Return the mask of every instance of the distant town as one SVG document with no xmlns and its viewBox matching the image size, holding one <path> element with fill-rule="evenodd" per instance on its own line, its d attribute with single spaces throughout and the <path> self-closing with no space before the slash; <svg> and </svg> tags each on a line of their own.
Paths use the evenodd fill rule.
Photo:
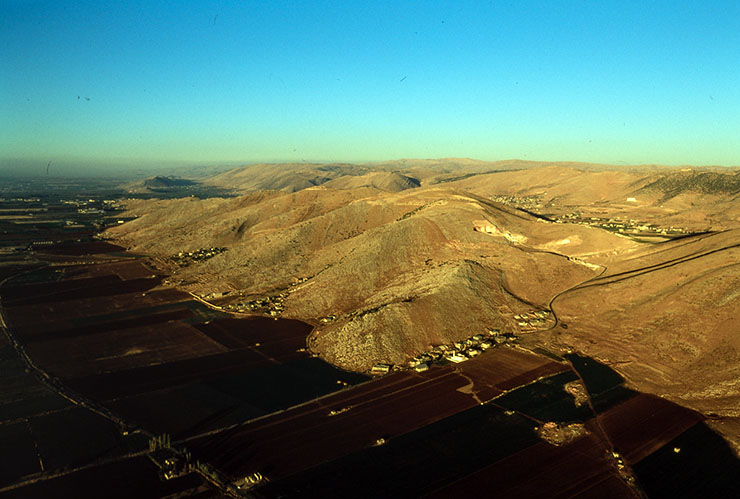
<svg viewBox="0 0 740 499">
<path fill-rule="evenodd" d="M 547 214 L 552 207 L 544 204 L 542 195 L 529 196 L 495 195 L 490 198 L 494 201 L 515 208 L 520 209 L 554 222 L 586 225 L 600 228 L 628 236 L 654 236 L 677 237 L 692 233 L 693 232 L 683 227 L 671 226 L 660 226 L 654 223 L 623 217 L 618 215 L 610 217 L 601 217 L 584 214 L 580 211 L 574 211 L 562 214 Z M 635 198 L 627 198 L 625 202 L 630 203 L 636 202 Z"/>
</svg>

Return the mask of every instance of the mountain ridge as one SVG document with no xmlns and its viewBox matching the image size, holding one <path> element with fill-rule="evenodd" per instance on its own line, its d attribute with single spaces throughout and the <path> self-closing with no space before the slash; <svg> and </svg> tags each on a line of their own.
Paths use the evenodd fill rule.
<svg viewBox="0 0 740 499">
<path fill-rule="evenodd" d="M 619 171 L 581 171 L 557 165 L 484 174 L 436 184 L 437 170 L 421 175 L 382 170 L 345 172 L 348 165 L 307 166 L 299 172 L 335 177 L 306 188 L 292 189 L 286 176 L 284 190 L 252 190 L 233 198 L 128 201 L 125 215 L 138 218 L 107 231 L 108 237 L 134 251 L 150 254 L 169 276 L 169 285 L 188 291 L 229 310 L 301 319 L 316 326 L 308 341 L 311 351 L 346 370 L 366 371 L 377 362 L 400 364 L 434 346 L 452 343 L 493 328 L 505 332 L 529 348 L 545 347 L 556 352 L 581 351 L 615 367 L 635 387 L 697 409 L 737 418 L 733 405 L 740 397 L 737 373 L 727 368 L 740 352 L 738 340 L 726 326 L 740 322 L 739 280 L 740 209 L 732 190 L 707 193 L 687 190 L 668 200 L 645 186 L 672 175 L 695 175 L 690 172 L 639 173 Z M 210 247 L 228 248 L 208 260 L 185 266 L 176 265 L 171 256 Z M 419 186 L 392 191 L 373 186 L 372 178 L 404 179 L 401 175 L 419 180 Z M 239 170 L 254 187 L 270 177 L 263 172 L 250 180 L 250 171 Z M 673 380 L 696 379 L 682 388 Z"/>
</svg>

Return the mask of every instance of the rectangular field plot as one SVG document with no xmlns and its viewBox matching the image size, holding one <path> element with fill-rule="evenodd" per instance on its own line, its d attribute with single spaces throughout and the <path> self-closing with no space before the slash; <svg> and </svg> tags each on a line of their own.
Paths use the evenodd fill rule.
<svg viewBox="0 0 740 499">
<path fill-rule="evenodd" d="M 724 439 L 715 433 L 703 423 L 698 423 L 634 466 L 638 479 L 648 496 L 653 499 L 684 497 L 740 497 L 740 461 Z"/>
<path fill-rule="evenodd" d="M 35 268 L 38 268 L 39 264 L 30 264 L 18 261 L 15 258 L 6 256 L 0 256 L 0 281 L 5 280 L 5 279 L 24 272 L 30 271 Z M 0 248 L 2 248 L 2 244 L 0 242 Z"/>
<path fill-rule="evenodd" d="M 560 374 L 555 375 L 517 389 L 493 401 L 493 403 L 504 408 L 520 412 L 541 421 L 571 422 L 578 421 L 584 421 L 594 416 L 588 405 L 576 406 L 574 397 L 565 390 L 565 384 L 579 379 L 574 371 L 567 371 Z"/>
<path fill-rule="evenodd" d="M 46 269 L 33 272 L 39 274 L 43 271 L 49 275 L 49 280 L 46 282 L 28 283 L 22 281 L 29 275 L 16 277 L 7 282 L 2 288 L 3 301 L 5 306 L 12 306 L 24 300 L 31 299 L 41 296 L 52 296 L 58 293 L 64 293 L 81 289 L 87 287 L 113 285 L 122 281 L 115 275 L 108 274 L 99 276 L 89 277 L 84 279 L 65 281 L 60 280 L 64 277 L 65 267 L 54 268 Z"/>
<path fill-rule="evenodd" d="M 638 393 L 632 397 L 598 416 L 601 425 L 616 449 L 631 463 L 636 463 L 662 447 L 667 443 L 704 419 L 702 415 L 656 396 L 647 394 Z"/>
<path fill-rule="evenodd" d="M 58 281 L 54 283 L 49 283 L 3 288 L 4 304 L 8 306 L 29 305 L 37 304 L 65 302 L 89 298 L 106 297 L 131 293 L 142 293 L 150 290 L 160 284 L 161 277 L 149 277 L 122 281 L 116 274 L 83 279 Z"/>
<path fill-rule="evenodd" d="M 117 252 L 121 252 L 125 250 L 123 247 L 103 241 L 92 241 L 94 242 L 82 243 L 63 243 L 43 248 L 43 253 L 62 255 L 84 255 L 110 253 Z"/>
<path fill-rule="evenodd" d="M 555 363 L 544 357 L 513 349 L 496 349 L 464 363 L 433 368 L 425 373 L 399 372 L 357 386 L 306 405 L 235 428 L 224 433 L 197 440 L 193 444 L 203 458 L 213 462 L 229 475 L 235 478 L 259 471 L 276 479 L 371 446 L 379 439 L 395 438 L 475 406 L 481 402 L 480 394 L 487 389 L 492 396 L 503 392 L 497 386 L 508 386 L 512 379 L 526 383 L 550 373 L 568 369 L 567 365 Z M 572 406 L 572 397 L 563 391 L 563 395 L 569 398 Z"/>
<path fill-rule="evenodd" d="M 5 317 L 10 326 L 21 335 L 26 330 L 36 331 L 50 329 L 57 329 L 56 324 L 63 323 L 73 320 L 81 320 L 92 317 L 97 321 L 104 320 L 106 316 L 117 317 L 126 313 L 138 313 L 138 310 L 192 300 L 188 294 L 172 289 L 159 289 L 143 293 L 139 292 L 118 294 L 114 296 L 100 296 L 75 300 L 9 307 L 5 306 Z"/>
<path fill-rule="evenodd" d="M 191 326 L 179 321 L 174 321 L 72 338 L 51 339 L 30 344 L 27 349 L 28 353 L 39 366 L 57 376 L 64 377 L 76 377 L 139 367 L 223 352 L 224 348 Z"/>
<path fill-rule="evenodd" d="M 279 358 L 286 353 L 293 354 L 296 350 L 306 348 L 306 338 L 312 329 L 310 325 L 300 321 L 288 319 L 275 320 L 263 317 L 253 317 L 255 318 L 232 319 L 219 319 L 195 326 L 213 339 L 228 348 L 233 349 L 242 348 L 259 344 L 259 350 L 272 357 Z"/>
<path fill-rule="evenodd" d="M 41 471 L 35 445 L 35 441 L 25 421 L 8 424 L 0 424 L 0 459 L 3 463 L 0 467 L 0 489 L 10 484 L 19 481 L 22 477 Z"/>
<path fill-rule="evenodd" d="M 542 377 L 565 371 L 569 369 L 567 365 L 554 362 L 546 357 L 511 348 L 496 348 L 488 351 L 484 354 L 459 364 L 458 369 L 474 381 L 473 391 L 477 393 L 481 401 L 486 401 L 512 388 Z"/>
<path fill-rule="evenodd" d="M 365 380 L 364 376 L 341 371 L 318 359 L 307 357 L 284 364 L 268 364 L 230 373 L 209 376 L 199 373 L 200 381 L 189 384 L 105 402 L 113 411 L 153 432 L 167 432 L 179 439 L 231 425 L 296 405 L 337 390 L 346 384 L 352 384 Z"/>
<path fill-rule="evenodd" d="M 96 327 L 110 330 L 141 326 L 166 320 L 175 320 L 167 314 L 178 314 L 178 318 L 190 324 L 194 324 L 222 317 L 223 313 L 209 308 L 185 295 L 175 295 L 171 302 L 157 303 L 136 308 L 122 309 L 100 309 L 98 314 L 87 316 L 73 317 L 64 321 L 59 324 L 49 325 L 44 329 L 44 333 L 48 332 L 52 337 L 54 332 L 64 330 L 80 330 L 82 335 L 87 331 L 95 331 Z M 146 294 L 156 299 L 161 298 L 159 290 Z M 23 334 L 27 336 L 31 334 L 24 329 Z M 162 290 L 168 294 L 173 290 Z M 121 327 L 115 327 L 117 323 L 121 323 Z"/>
<path fill-rule="evenodd" d="M 58 410 L 69 406 L 70 402 L 54 392 L 43 384 L 31 374 L 27 374 L 11 378 L 1 377 L 0 381 L 2 388 L 0 392 L 0 424 L 9 421 L 30 417 L 50 411 Z"/>
<path fill-rule="evenodd" d="M 25 418 L 45 412 L 62 408 L 68 406 L 69 402 L 49 389 L 31 373 L 26 371 L 26 366 L 20 359 L 15 351 L 8 343 L 6 338 L 3 334 L 0 338 L 0 388 L 0 424 L 21 418 Z"/>
<path fill-rule="evenodd" d="M 599 394 L 599 395 L 591 397 L 591 401 L 594 408 L 595 412 L 599 414 L 605 412 L 611 408 L 625 401 L 639 392 L 634 391 L 623 386 L 617 386 Z"/>
<path fill-rule="evenodd" d="M 107 419 L 82 407 L 75 407 L 29 419 L 31 431 L 37 441 L 39 453 L 43 461 L 45 470 L 50 471 L 66 468 L 72 468 L 94 462 L 98 460 L 140 451 L 147 449 L 149 439 L 137 434 L 123 436 L 117 427 Z"/>
<path fill-rule="evenodd" d="M 564 446 L 554 446 L 544 442 L 539 442 L 525 449 L 508 456 L 447 486 L 437 490 L 425 497 L 439 499 L 451 497 L 519 497 L 548 499 L 552 498 L 593 497 L 638 498 L 637 491 L 626 483 L 618 474 L 607 448 L 594 432 Z"/>
<path fill-rule="evenodd" d="M 63 269 L 59 268 L 44 266 L 33 270 L 27 271 L 15 276 L 3 285 L 2 290 L 4 295 L 5 290 L 18 286 L 30 285 L 38 283 L 54 283 L 63 277 Z M 16 274 L 15 270 L 11 275 Z"/>
<path fill-rule="evenodd" d="M 142 456 L 85 469 L 55 478 L 31 484 L 2 492 L 4 499 L 45 499 L 57 497 L 84 499 L 132 499 L 157 499 L 165 497 L 197 497 L 201 499 L 224 497 L 215 491 L 198 475 L 192 474 L 165 481 L 159 479 L 156 466 L 147 458 Z"/>
<path fill-rule="evenodd" d="M 194 383 L 173 388 L 156 391 L 103 403 L 109 408 L 127 421 L 156 434 L 167 433 L 177 440 L 200 432 L 204 432 L 227 425 L 233 424 L 265 414 L 260 408 L 249 405 L 238 399 L 219 392 L 202 383 Z"/>
<path fill-rule="evenodd" d="M 570 354 L 565 356 L 571 363 L 574 369 L 579 373 L 583 380 L 589 393 L 593 397 L 598 396 L 623 384 L 624 378 L 618 373 L 606 365 L 587 357 L 574 354 Z"/>
<path fill-rule="evenodd" d="M 28 343 L 54 339 L 58 340 L 111 332 L 116 330 L 148 326 L 173 321 L 188 319 L 193 316 L 192 312 L 184 305 L 161 312 L 135 317 L 96 323 L 89 321 L 72 320 L 52 325 L 57 329 L 46 329 L 40 330 L 28 329 L 18 336 Z"/>
<path fill-rule="evenodd" d="M 634 396 L 637 392 L 624 387 L 624 378 L 610 367 L 591 358 L 574 354 L 570 354 L 565 356 L 583 381 L 590 397 L 592 406 L 597 413 L 602 413 Z"/>
<path fill-rule="evenodd" d="M 418 497 L 448 485 L 505 457 L 527 448 L 538 442 L 532 422 L 518 415 L 507 415 L 501 410 L 488 405 L 480 405 L 396 438 L 391 438 L 382 445 L 368 448 L 282 479 L 273 480 L 256 491 L 266 497 L 342 497 L 365 498 L 392 497 Z"/>
<path fill-rule="evenodd" d="M 121 370 L 115 372 L 89 375 L 66 379 L 65 383 L 75 390 L 95 400 L 111 400 L 201 381 L 202 379 L 235 373 L 245 372 L 261 366 L 272 364 L 270 360 L 259 354 L 250 350 L 242 350 L 203 356 L 143 367 Z"/>
<path fill-rule="evenodd" d="M 223 433 L 193 441 L 187 445 L 199 458 L 208 460 L 234 478 L 258 471 L 265 473 L 273 479 L 289 475 L 315 465 L 373 445 L 380 438 L 393 438 L 476 405 L 474 398 L 456 390 L 469 382 L 449 369 L 435 369 L 432 376 L 424 377 L 409 373 L 400 373 L 350 389 L 289 411 L 229 430 Z"/>
<path fill-rule="evenodd" d="M 146 266 L 141 260 L 135 259 L 131 259 L 117 262 L 103 263 L 92 265 L 69 265 L 64 267 L 63 280 L 74 280 L 101 276 L 106 275 L 116 275 L 122 280 L 127 280 L 152 277 L 153 274 L 157 274 L 157 272 Z"/>
</svg>

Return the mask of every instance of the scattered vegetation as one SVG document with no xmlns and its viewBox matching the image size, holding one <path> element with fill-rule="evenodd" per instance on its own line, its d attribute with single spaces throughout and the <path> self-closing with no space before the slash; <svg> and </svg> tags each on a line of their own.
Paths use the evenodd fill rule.
<svg viewBox="0 0 740 499">
<path fill-rule="evenodd" d="M 187 266 L 191 263 L 204 261 L 228 250 L 224 247 L 212 247 L 210 248 L 205 248 L 189 252 L 180 252 L 170 258 L 181 267 Z"/>
<path fill-rule="evenodd" d="M 687 174 L 680 172 L 667 175 L 647 185 L 642 189 L 646 190 L 659 191 L 665 193 L 665 199 L 669 199 L 687 191 L 709 194 L 735 194 L 740 193 L 740 173 L 728 174 L 709 172 Z"/>
<path fill-rule="evenodd" d="M 587 434 L 587 431 L 584 425 L 580 423 L 560 424 L 553 422 L 547 422 L 537 429 L 538 436 L 552 445 L 559 446 L 570 442 Z"/>
<path fill-rule="evenodd" d="M 580 380 L 575 380 L 564 385 L 565 391 L 574 397 L 574 402 L 576 407 L 580 407 L 588 403 L 588 394 L 584 385 Z"/>
<path fill-rule="evenodd" d="M 225 305 L 223 309 L 239 312 L 255 312 L 264 313 L 272 317 L 277 317 L 281 315 L 284 310 L 284 300 L 288 295 L 287 291 L 275 295 L 263 297 L 252 300 Z"/>
</svg>

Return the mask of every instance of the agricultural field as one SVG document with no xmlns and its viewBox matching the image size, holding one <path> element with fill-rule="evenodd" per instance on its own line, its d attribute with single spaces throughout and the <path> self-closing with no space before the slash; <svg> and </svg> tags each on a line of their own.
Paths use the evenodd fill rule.
<svg viewBox="0 0 740 499">
<path fill-rule="evenodd" d="M 726 491 L 740 471 L 740 465 L 725 441 L 709 429 L 702 414 L 630 388 L 617 372 L 592 358 L 574 354 L 562 356 L 511 341 L 459 363 L 438 359 L 422 372 L 398 366 L 375 378 L 335 367 L 309 351 L 313 325 L 294 319 L 229 314 L 163 282 L 169 277 L 152 260 L 104 242 L 86 239 L 0 255 L 0 310 L 3 332 L 0 336 L 0 498 L 83 497 L 424 497 L 479 496 L 483 490 L 505 497 L 674 497 L 683 490 Z"/>
<path fill-rule="evenodd" d="M 28 256 L 34 263 L 18 263 L 16 253 L 1 266 L 3 281 L 0 287 L 3 325 L 8 334 L 0 336 L 0 382 L 0 440 L 5 458 L 13 455 L 12 464 L 4 465 L 0 474 L 1 496 L 41 497 L 51 490 L 84 488 L 81 496 L 95 497 L 103 475 L 125 483 L 127 474 L 136 473 L 136 483 L 123 485 L 119 497 L 157 497 L 164 491 L 178 492 L 196 490 L 204 497 L 217 497 L 219 493 L 191 472 L 184 488 L 159 486 L 158 466 L 136 457 L 148 454 L 150 438 L 163 434 L 179 439 L 227 427 L 311 400 L 368 379 L 364 376 L 341 371 L 305 352 L 306 338 L 313 328 L 304 322 L 256 317 L 235 319 L 192 299 L 188 294 L 160 285 L 163 277 L 138 256 L 123 254 L 121 247 L 102 242 L 70 243 L 45 245 Z"/>
<path fill-rule="evenodd" d="M 51 497 L 73 497 L 83 499 L 98 499 L 102 497 L 113 499 L 128 499 L 132 498 L 153 499 L 167 497 L 188 496 L 200 499 L 217 499 L 226 497 L 195 473 L 165 481 L 160 479 L 157 467 L 148 459 L 142 456 L 84 469 L 33 483 L 22 487 L 8 489 L 0 492 L 3 499 L 47 499 Z"/>
<path fill-rule="evenodd" d="M 472 497 L 489 490 L 506 497 L 640 497 L 643 480 L 653 489 L 648 497 L 665 497 L 658 484 L 672 476 L 670 460 L 686 449 L 690 455 L 683 460 L 688 476 L 708 476 L 716 464 L 693 455 L 701 438 L 719 455 L 720 483 L 726 488 L 740 468 L 728 446 L 705 426 L 702 415 L 659 398 L 624 389 L 622 377 L 604 365 L 585 357 L 572 357 L 559 373 L 548 374 L 480 404 L 457 404 L 457 411 L 437 421 L 427 421 L 404 432 L 387 432 L 374 442 L 369 433 L 356 451 L 329 457 L 333 437 L 327 437 L 328 427 L 341 428 L 339 421 L 322 430 L 319 414 L 307 418 L 308 409 L 278 416 L 279 420 L 268 419 L 193 443 L 192 447 L 213 459 L 225 470 L 248 475 L 257 470 L 276 479 L 257 489 L 258 497 L 339 497 L 352 493 L 357 497 Z M 603 394 L 622 388 L 622 399 L 612 398 L 609 409 L 594 410 L 590 402 L 579 404 L 566 387 L 576 381 Z M 383 418 L 383 412 L 395 415 L 394 401 L 403 402 L 397 391 L 388 391 L 373 414 L 373 406 L 363 410 L 366 419 L 351 426 L 350 434 L 365 434 L 375 418 Z M 543 436 L 545 428 L 575 429 L 573 435 L 559 441 Z M 290 441 L 300 451 L 291 459 L 277 459 L 278 454 L 286 455 L 280 440 Z M 353 391 L 367 390 L 369 385 L 400 381 L 397 374 L 358 387 L 341 396 L 349 398 Z M 495 371 L 497 349 L 473 360 L 489 362 L 489 372 Z M 444 378 L 447 366 L 424 373 Z M 332 418 L 352 417 L 355 408 L 350 404 L 347 411 Z M 453 393 L 440 386 L 436 393 Z M 248 452 L 235 452 L 240 443 Z M 500 356 L 504 366 L 510 352 Z M 398 416 L 408 421 L 411 411 Z M 303 471 L 295 471 L 302 458 Z M 267 442 L 275 442 L 276 448 L 268 448 Z M 300 442 L 313 449 L 313 456 Z M 333 419 L 324 411 L 324 421 Z"/>
</svg>

